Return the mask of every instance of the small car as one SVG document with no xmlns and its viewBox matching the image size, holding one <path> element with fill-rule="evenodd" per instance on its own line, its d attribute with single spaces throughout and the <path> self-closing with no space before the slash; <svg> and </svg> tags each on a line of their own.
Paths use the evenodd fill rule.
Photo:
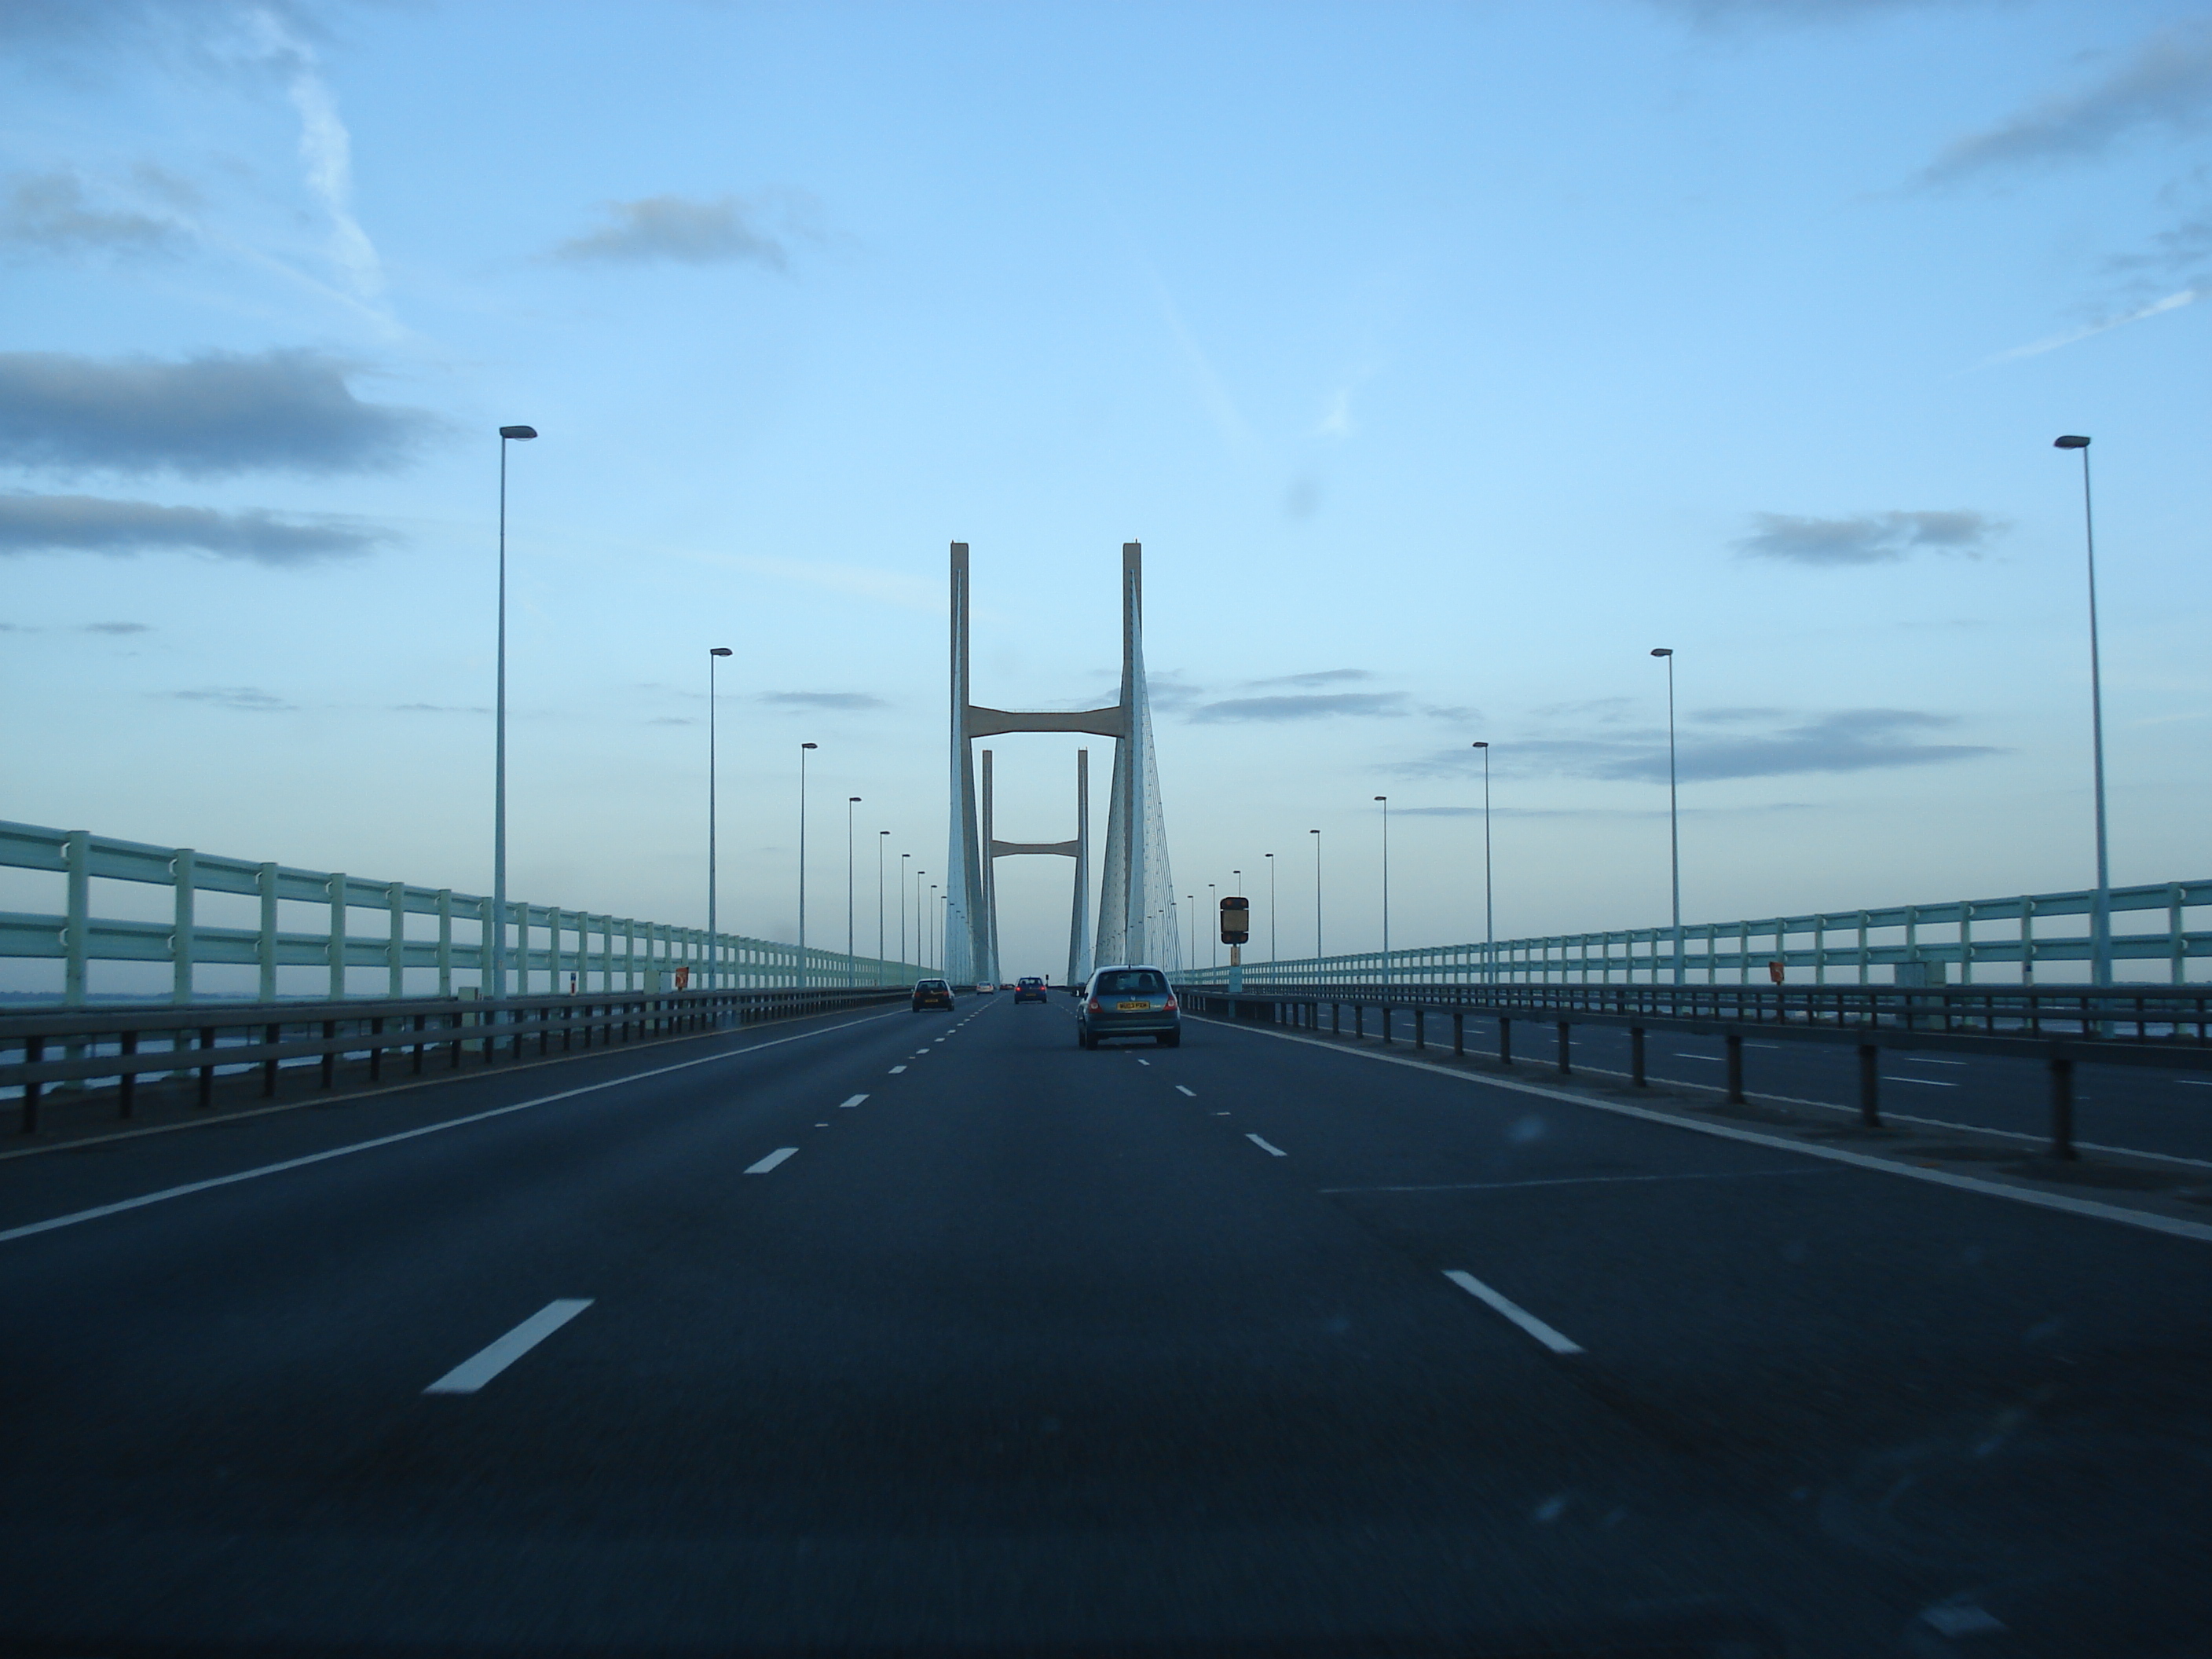
<svg viewBox="0 0 2212 1659">
<path fill-rule="evenodd" d="M 954 995 L 949 981 L 941 978 L 926 978 L 916 981 L 913 991 L 912 1010 L 918 1012 L 929 1008 L 941 1009 L 949 1012 L 954 1008 Z"/>
<path fill-rule="evenodd" d="M 1104 968 L 1096 970 L 1085 986 L 1076 1022 L 1079 1045 L 1092 1050 L 1106 1037 L 1151 1036 L 1158 1047 L 1179 1047 L 1181 1020 L 1179 1004 L 1165 972 L 1156 966 L 1137 964 Z"/>
<path fill-rule="evenodd" d="M 1024 976 L 1018 980 L 1015 988 L 1013 1001 L 1018 1004 L 1029 1000 L 1041 1003 L 1048 1000 L 1046 981 L 1038 976 Z"/>
</svg>

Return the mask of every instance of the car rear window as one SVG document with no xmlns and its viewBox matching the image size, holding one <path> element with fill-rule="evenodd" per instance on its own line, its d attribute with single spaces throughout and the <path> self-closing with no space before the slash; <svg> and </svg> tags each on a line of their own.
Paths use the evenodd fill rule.
<svg viewBox="0 0 2212 1659">
<path fill-rule="evenodd" d="M 1169 989 L 1163 973 L 1152 969 L 1131 969 L 1105 973 L 1099 975 L 1097 989 L 1101 994 L 1163 994 Z"/>
</svg>

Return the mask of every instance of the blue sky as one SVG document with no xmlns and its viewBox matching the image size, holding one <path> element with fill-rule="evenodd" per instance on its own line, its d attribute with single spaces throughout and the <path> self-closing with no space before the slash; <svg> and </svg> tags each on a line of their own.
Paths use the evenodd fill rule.
<svg viewBox="0 0 2212 1659">
<path fill-rule="evenodd" d="M 2079 472 L 2052 436 L 2094 434 L 2117 881 L 2202 876 L 2211 786 L 2203 459 L 2212 286 L 2212 7 L 2163 1 L 1522 0 L 1472 4 L 968 5 L 0 3 L 0 670 L 4 817 L 472 890 L 488 886 L 495 427 L 529 421 L 544 435 L 512 455 L 513 892 L 542 902 L 702 921 L 706 649 L 732 647 L 721 683 L 724 924 L 788 938 L 795 921 L 796 745 L 817 741 L 810 915 L 842 939 L 844 798 L 857 793 L 863 944 L 873 943 L 873 834 L 942 873 L 945 544 L 975 550 L 977 699 L 1002 707 L 1085 707 L 1111 689 L 1119 544 L 1143 541 L 1164 804 L 1178 885 L 1200 896 L 1280 854 L 1284 950 L 1311 942 L 1311 836 L 1322 829 L 1328 947 L 1372 948 L 1379 927 L 1376 793 L 1391 795 L 1395 941 L 1479 937 L 1477 738 L 1492 742 L 1500 935 L 1665 920 L 1664 678 L 1649 647 L 1679 651 L 1686 913 L 1692 919 L 2077 887 L 2092 876 Z M 1001 834 L 1067 834 L 1070 738 L 1000 741 Z M 1066 866 L 1034 860 L 1006 870 L 1008 970 L 1060 960 Z"/>
</svg>

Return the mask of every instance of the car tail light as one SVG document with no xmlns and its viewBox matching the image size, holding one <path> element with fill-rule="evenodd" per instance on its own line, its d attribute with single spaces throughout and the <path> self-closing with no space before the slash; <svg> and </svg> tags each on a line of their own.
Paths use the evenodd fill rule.
<svg viewBox="0 0 2212 1659">
<path fill-rule="evenodd" d="M 1099 1000 L 1096 997 L 1092 997 L 1086 1002 L 1086 1012 L 1096 1013 L 1101 1012 L 1101 1005 Z"/>
<path fill-rule="evenodd" d="M 1176 1000 L 1172 994 L 1165 999 L 1164 1005 L 1164 1012 L 1174 1012 L 1177 1011 L 1178 1006 Z"/>
</svg>

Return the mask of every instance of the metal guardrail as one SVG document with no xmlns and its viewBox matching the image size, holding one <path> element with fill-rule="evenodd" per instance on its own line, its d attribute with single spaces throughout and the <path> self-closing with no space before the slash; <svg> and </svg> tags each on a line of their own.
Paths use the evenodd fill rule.
<svg viewBox="0 0 2212 1659">
<path fill-rule="evenodd" d="M 1854 1045 L 1859 1059 L 1859 1112 L 1867 1127 L 1881 1127 L 1878 1055 L 1882 1049 L 1937 1049 L 2033 1058 L 2048 1067 L 2051 1090 L 2050 1155 L 2074 1159 L 2074 1072 L 2081 1062 L 2212 1071 L 2212 988 L 2046 987 L 1911 988 L 1868 986 L 1430 985 L 1253 984 L 1237 993 L 1200 984 L 1179 988 L 1192 1012 L 1319 1029 L 1327 1007 L 1332 1035 L 1342 1035 L 1346 1008 L 1355 1039 L 1365 1036 L 1365 1009 L 1381 1009 L 1381 1041 L 1391 1042 L 1390 1012 L 1413 1011 L 1415 1047 L 1426 1048 L 1429 1012 L 1449 1014 L 1454 1054 L 1465 1054 L 1465 1020 L 1471 1015 L 1497 1022 L 1500 1062 L 1513 1064 L 1512 1027 L 1516 1022 L 1550 1024 L 1557 1029 L 1556 1070 L 1571 1075 L 1569 1032 L 1577 1023 L 1626 1027 L 1631 1036 L 1631 1083 L 1647 1087 L 1644 1033 L 1656 1028 L 1724 1037 L 1727 1101 L 1745 1103 L 1744 1036 Z"/>
<path fill-rule="evenodd" d="M 409 970 L 434 971 L 437 997 L 453 996 L 456 975 L 483 976 L 492 902 L 485 896 L 232 858 L 0 820 L 0 866 L 61 874 L 65 906 L 60 914 L 0 913 L 0 957 L 58 959 L 62 965 L 61 1002 L 72 1006 L 86 1000 L 88 964 L 94 961 L 167 963 L 173 1002 L 193 1002 L 197 967 L 221 963 L 257 969 L 257 1000 L 277 1000 L 280 967 L 325 969 L 331 1000 L 348 997 L 348 969 L 383 970 L 386 1000 L 405 996 Z M 658 989 L 680 969 L 704 988 L 908 984 L 923 969 L 723 933 L 709 943 L 707 931 L 508 900 L 508 966 L 525 995 L 538 975 L 552 992 L 568 976 L 580 992 L 629 993 Z M 90 884 L 94 878 L 165 886 L 172 893 L 167 920 L 114 920 L 93 914 Z M 258 903 L 255 927 L 214 927 L 198 918 L 198 894 L 248 896 Z M 312 905 L 325 921 L 319 932 L 280 928 L 280 905 Z M 410 934 L 410 917 L 435 918 L 434 935 Z M 373 914 L 374 932 L 363 932 L 357 914 Z M 457 922 L 474 937 L 455 938 Z"/>
<path fill-rule="evenodd" d="M 1972 984 L 1978 967 L 2017 974 L 2023 983 L 2033 983 L 2039 966 L 2070 968 L 2086 976 L 2090 949 L 2087 928 L 2094 891 L 2081 890 L 1684 925 L 1683 976 L 1715 985 L 1725 973 L 1741 983 L 1766 977 L 1771 962 L 1823 986 L 1837 973 L 1863 985 L 1886 972 L 1894 983 Z M 1656 927 L 1522 938 L 1400 951 L 1245 963 L 1246 985 L 1408 983 L 1623 983 L 1674 978 L 1674 929 Z M 2114 916 L 2163 912 L 2164 927 L 2154 932 L 2116 933 L 2112 943 L 2115 961 L 2160 964 L 2168 983 L 2186 984 L 2190 961 L 2212 958 L 2212 929 L 2188 927 L 2190 910 L 2212 911 L 2212 878 L 2114 888 L 2110 901 Z M 1192 984 L 1225 986 L 1229 969 L 1212 966 L 1180 975 Z M 2039 933 L 2039 926 L 2078 920 L 2080 932 Z"/>
<path fill-rule="evenodd" d="M 905 988 L 841 989 L 787 988 L 775 989 L 399 1000 L 306 1003 L 114 1006 L 0 1015 L 0 1091 L 20 1091 L 19 1131 L 36 1133 L 45 1091 L 56 1085 L 114 1084 L 118 1116 L 132 1116 L 137 1083 L 150 1076 L 194 1078 L 198 1108 L 210 1107 L 216 1075 L 261 1069 L 263 1096 L 273 1097 L 285 1061 L 319 1060 L 319 1087 L 331 1088 L 341 1057 L 366 1055 L 370 1082 L 380 1081 L 386 1056 L 404 1051 L 410 1075 L 439 1060 L 456 1071 L 471 1054 L 485 1065 L 522 1059 L 533 1043 L 538 1055 L 574 1052 L 896 1000 L 909 994 Z"/>
</svg>

